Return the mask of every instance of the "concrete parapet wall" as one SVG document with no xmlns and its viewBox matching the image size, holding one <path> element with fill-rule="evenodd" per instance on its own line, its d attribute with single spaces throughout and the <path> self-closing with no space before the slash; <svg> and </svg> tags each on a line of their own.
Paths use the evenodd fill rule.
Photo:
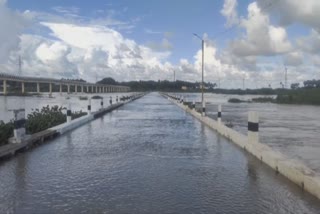
<svg viewBox="0 0 320 214">
<path fill-rule="evenodd" d="M 70 122 L 64 123 L 54 127 L 50 128 L 50 130 L 54 130 L 58 132 L 59 134 L 63 134 L 76 128 L 79 127 L 84 124 L 94 119 L 94 116 L 92 115 L 86 115 L 88 116 L 83 116 L 74 120 L 73 120 Z"/>
<path fill-rule="evenodd" d="M 167 96 L 168 95 L 163 95 L 175 104 L 189 113 L 212 129 L 216 131 L 220 134 L 229 139 L 234 143 L 248 152 L 254 156 L 262 162 L 266 164 L 279 173 L 286 177 L 290 180 L 298 185 L 304 190 L 310 193 L 320 199 L 320 177 L 312 170 L 297 160 L 291 159 L 279 152 L 274 150 L 270 147 L 255 140 L 251 140 L 246 136 L 234 130 L 215 120 L 208 117 L 202 115 L 196 111 Z"/>
</svg>

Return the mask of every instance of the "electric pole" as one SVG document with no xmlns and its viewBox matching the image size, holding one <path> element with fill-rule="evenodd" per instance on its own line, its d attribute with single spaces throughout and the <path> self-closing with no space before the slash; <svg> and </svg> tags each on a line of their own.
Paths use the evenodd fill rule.
<svg viewBox="0 0 320 214">
<path fill-rule="evenodd" d="M 243 90 L 245 90 L 245 78 L 243 78 Z"/>
<path fill-rule="evenodd" d="M 204 94 L 204 53 L 205 43 L 204 39 L 199 36 L 200 35 L 194 34 L 192 34 L 201 40 L 202 48 L 202 76 L 201 91 L 201 101 L 203 109 L 202 110 L 202 114 L 203 116 L 205 112 L 204 111 L 205 107 Z"/>
<path fill-rule="evenodd" d="M 19 71 L 18 69 L 19 75 L 22 75 L 22 60 L 20 54 L 18 60 Z"/>
</svg>

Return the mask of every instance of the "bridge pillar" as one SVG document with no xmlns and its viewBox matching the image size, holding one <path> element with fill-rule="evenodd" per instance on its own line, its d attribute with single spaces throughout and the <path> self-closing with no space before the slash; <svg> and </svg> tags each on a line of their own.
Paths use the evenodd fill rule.
<svg viewBox="0 0 320 214">
<path fill-rule="evenodd" d="M 250 111 L 248 117 L 248 139 L 249 143 L 255 143 L 259 142 L 259 117 L 257 112 Z"/>
<path fill-rule="evenodd" d="M 218 119 L 218 123 L 221 124 L 222 110 L 222 106 L 220 105 L 218 105 L 218 113 L 217 117 Z"/>
<path fill-rule="evenodd" d="M 59 88 L 60 94 L 61 96 L 62 92 L 62 84 L 60 84 L 60 90 Z"/>
<path fill-rule="evenodd" d="M 91 86 L 91 93 L 93 93 L 93 86 Z"/>
<path fill-rule="evenodd" d="M 79 92 L 78 91 L 78 85 L 75 85 L 75 93 Z"/>
<path fill-rule="evenodd" d="M 6 95 L 7 93 L 7 81 L 5 80 L 3 80 L 3 94 Z"/>
<path fill-rule="evenodd" d="M 52 93 L 52 83 L 49 83 L 49 94 L 51 97 Z"/>
<path fill-rule="evenodd" d="M 91 113 L 91 98 L 88 99 L 88 103 L 87 112 L 89 116 Z"/>
<path fill-rule="evenodd" d="M 67 93 L 70 94 L 70 84 L 68 84 L 67 87 Z"/>
<path fill-rule="evenodd" d="M 67 123 L 70 123 L 72 119 L 71 115 L 72 117 L 71 110 L 71 105 L 69 102 L 67 112 Z"/>
<path fill-rule="evenodd" d="M 37 93 L 40 93 L 40 83 L 37 83 Z"/>
<path fill-rule="evenodd" d="M 26 134 L 25 123 L 26 123 L 25 116 L 25 109 L 20 109 L 18 110 L 14 110 L 14 138 L 12 142 L 13 143 L 21 143 L 23 139 L 24 139 Z"/>
<path fill-rule="evenodd" d="M 22 92 L 21 90 L 22 94 L 25 94 L 25 83 L 23 82 L 21 82 L 21 86 Z"/>
<path fill-rule="evenodd" d="M 84 93 L 84 87 L 85 86 L 81 85 L 81 93 Z"/>
</svg>

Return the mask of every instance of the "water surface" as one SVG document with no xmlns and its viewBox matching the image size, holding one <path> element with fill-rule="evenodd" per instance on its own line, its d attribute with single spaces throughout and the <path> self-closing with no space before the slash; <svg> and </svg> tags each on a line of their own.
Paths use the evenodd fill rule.
<svg viewBox="0 0 320 214">
<path fill-rule="evenodd" d="M 0 213 L 147 213 L 292 213 L 319 213 L 320 207 L 319 201 L 299 188 L 234 145 L 156 93 L 152 93 L 121 108 L 50 142 L 13 158 L 0 164 Z"/>
</svg>

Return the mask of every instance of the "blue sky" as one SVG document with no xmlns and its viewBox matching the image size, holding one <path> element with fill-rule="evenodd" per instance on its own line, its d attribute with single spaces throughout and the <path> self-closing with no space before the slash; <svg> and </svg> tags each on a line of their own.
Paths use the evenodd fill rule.
<svg viewBox="0 0 320 214">
<path fill-rule="evenodd" d="M 206 41 L 205 54 L 205 76 L 208 81 L 216 82 L 220 80 L 227 87 L 240 87 L 243 77 L 248 81 L 248 87 L 263 87 L 270 84 L 276 88 L 283 79 L 283 68 L 287 66 L 290 72 L 289 83 L 300 82 L 306 79 L 318 77 L 317 69 L 320 64 L 320 37 L 319 32 L 320 24 L 316 21 L 319 17 L 320 3 L 316 0 L 202 0 L 136 0 L 118 0 L 110 1 L 94 0 L 88 1 L 64 0 L 31 0 L 27 1 L 15 0 L 8 0 L 3 6 L 8 14 L 4 13 L 2 25 L 6 26 L 14 16 L 11 34 L 4 35 L 14 44 L 14 36 L 19 36 L 20 43 L 10 50 L 12 55 L 7 63 L 0 64 L 5 69 L 14 71 L 14 60 L 18 53 L 24 58 L 24 74 L 59 77 L 64 76 L 75 78 L 82 77 L 92 81 L 92 76 L 111 76 L 117 80 L 148 79 L 169 79 L 173 70 L 177 71 L 179 79 L 193 81 L 199 80 L 201 67 L 201 42 L 191 34 L 196 33 L 204 37 Z"/>
</svg>

